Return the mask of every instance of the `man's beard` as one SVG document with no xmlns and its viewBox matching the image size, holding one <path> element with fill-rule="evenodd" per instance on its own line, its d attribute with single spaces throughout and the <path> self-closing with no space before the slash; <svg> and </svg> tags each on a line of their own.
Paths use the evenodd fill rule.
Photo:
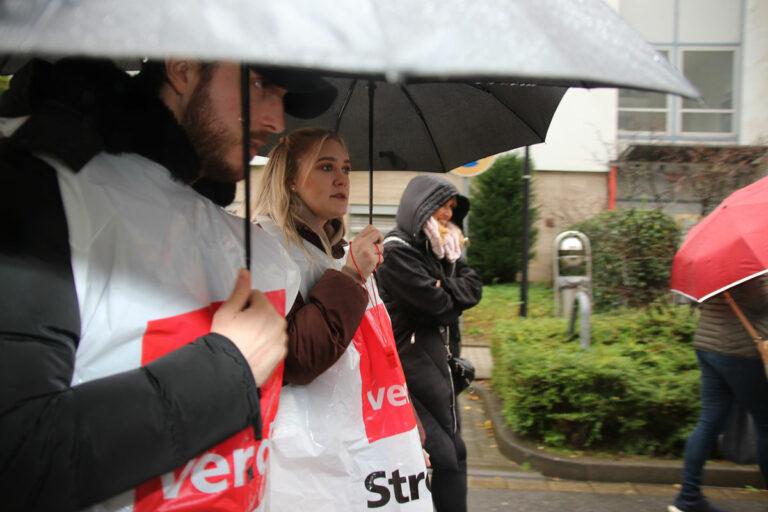
<svg viewBox="0 0 768 512">
<path fill-rule="evenodd" d="M 187 108 L 182 118 L 181 123 L 200 160 L 201 176 L 217 182 L 234 183 L 240 180 L 243 174 L 241 169 L 235 168 L 226 161 L 227 152 L 234 146 L 238 147 L 241 145 L 238 138 L 227 132 L 225 128 L 219 125 L 213 111 L 209 95 L 209 83 L 202 83 L 194 92 Z"/>
</svg>

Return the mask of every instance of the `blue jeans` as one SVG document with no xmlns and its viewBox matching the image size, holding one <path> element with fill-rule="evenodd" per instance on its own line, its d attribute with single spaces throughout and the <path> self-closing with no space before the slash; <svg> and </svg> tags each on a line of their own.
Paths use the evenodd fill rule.
<svg viewBox="0 0 768 512">
<path fill-rule="evenodd" d="M 684 460 L 684 477 L 682 489 L 676 500 L 676 505 L 693 505 L 702 499 L 700 487 L 704 466 L 719 435 L 725 428 L 732 401 L 736 401 L 746 408 L 755 420 L 758 436 L 758 463 L 764 479 L 768 482 L 768 383 L 762 361 L 758 358 L 748 358 L 727 356 L 719 353 L 697 350 L 696 353 L 701 371 L 701 413 L 696 426 L 686 444 Z"/>
</svg>

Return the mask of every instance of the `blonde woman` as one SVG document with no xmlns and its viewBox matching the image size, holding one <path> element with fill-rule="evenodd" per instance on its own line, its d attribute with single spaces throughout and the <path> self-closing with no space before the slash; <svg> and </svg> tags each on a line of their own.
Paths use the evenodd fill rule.
<svg viewBox="0 0 768 512">
<path fill-rule="evenodd" d="M 381 260 L 381 234 L 374 226 L 366 226 L 347 246 L 342 219 L 348 209 L 350 160 L 346 146 L 337 134 L 321 129 L 307 128 L 285 135 L 271 152 L 255 202 L 258 222 L 281 241 L 301 271 L 300 296 L 288 316 L 289 347 L 285 367 L 285 382 L 272 432 L 267 505 L 270 511 L 321 510 L 358 510 L 386 504 L 394 511 L 408 503 L 408 510 L 431 510 L 431 497 L 415 419 L 394 342 L 389 319 L 370 276 Z M 389 479 L 397 481 L 397 489 L 390 488 Z"/>
<path fill-rule="evenodd" d="M 285 363 L 285 382 L 291 384 L 307 384 L 332 365 L 346 349 L 364 313 L 368 299 L 361 282 L 368 278 L 379 261 L 381 234 L 372 226 L 368 226 L 355 238 L 352 248 L 354 258 L 345 258 L 345 228 L 342 220 L 348 206 L 350 164 L 347 150 L 338 136 L 321 129 L 303 129 L 283 137 L 270 154 L 255 201 L 255 212 L 260 224 L 273 234 L 278 236 L 302 269 L 302 280 L 299 297 L 289 313 L 289 354 Z"/>
</svg>

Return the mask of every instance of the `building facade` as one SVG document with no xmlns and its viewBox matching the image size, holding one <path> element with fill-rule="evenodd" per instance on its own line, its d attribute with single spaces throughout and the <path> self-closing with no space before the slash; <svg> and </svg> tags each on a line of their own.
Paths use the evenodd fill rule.
<svg viewBox="0 0 768 512">
<path fill-rule="evenodd" d="M 610 207 L 628 207 L 651 203 L 652 198 L 630 194 L 620 171 L 616 174 L 618 157 L 634 146 L 758 146 L 768 144 L 768 0 L 607 0 L 612 7 L 701 91 L 702 100 L 692 100 L 664 94 L 610 89 L 570 89 L 565 95 L 552 121 L 545 143 L 530 147 L 535 169 L 533 183 L 534 201 L 539 213 L 537 223 L 538 235 L 529 272 L 532 281 L 551 281 L 552 245 L 555 237 L 570 226 Z M 377 171 L 374 176 L 374 222 L 384 233 L 394 225 L 394 216 L 404 187 L 416 172 Z M 368 223 L 368 173 L 353 171 L 348 224 L 353 234 Z M 686 226 L 695 220 L 690 211 L 698 211 L 698 204 L 687 208 L 678 206 L 667 209 Z M 447 174 L 459 190 L 468 195 L 471 179 Z"/>
<path fill-rule="evenodd" d="M 733 146 L 763 146 L 768 144 L 768 2 L 764 0 L 608 0 L 618 13 L 692 82 L 701 92 L 702 100 L 691 100 L 659 93 L 603 89 L 590 90 L 572 89 L 567 92 L 553 120 L 545 143 L 531 148 L 537 170 L 534 185 L 539 213 L 536 258 L 531 263 L 530 274 L 533 281 L 550 281 L 552 245 L 555 236 L 575 222 L 609 207 L 654 206 L 652 197 L 630 191 L 629 176 L 614 168 L 618 158 L 636 146 L 689 146 L 700 153 L 700 146 L 720 146 L 729 154 L 750 152 L 728 150 Z M 665 207 L 685 228 L 693 222 L 702 209 L 697 199 L 681 193 L 675 204 Z M 675 161 L 676 169 L 691 169 Z M 667 180 L 662 180 L 667 188 L 674 185 Z"/>
</svg>

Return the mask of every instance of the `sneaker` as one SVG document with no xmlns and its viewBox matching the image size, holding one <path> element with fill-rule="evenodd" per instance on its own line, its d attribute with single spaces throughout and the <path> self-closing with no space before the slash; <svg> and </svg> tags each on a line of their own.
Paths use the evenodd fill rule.
<svg viewBox="0 0 768 512">
<path fill-rule="evenodd" d="M 667 509 L 668 512 L 728 512 L 724 510 L 709 503 L 706 499 L 703 499 L 693 505 L 682 506 L 684 505 L 669 505 Z"/>
</svg>

